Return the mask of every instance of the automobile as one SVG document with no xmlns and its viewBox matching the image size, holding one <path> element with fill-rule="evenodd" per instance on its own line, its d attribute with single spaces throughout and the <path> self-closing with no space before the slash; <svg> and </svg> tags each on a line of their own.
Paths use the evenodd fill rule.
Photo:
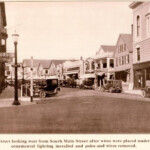
<svg viewBox="0 0 150 150">
<path fill-rule="evenodd" d="M 58 94 L 59 90 L 60 92 L 60 87 L 58 87 L 58 79 L 47 79 L 45 80 L 46 82 L 45 81 L 46 85 L 44 86 L 42 86 L 36 89 L 37 90 L 39 90 L 39 96 L 42 98 L 44 98 L 49 95 L 49 96 L 52 95 Z"/>
<path fill-rule="evenodd" d="M 81 88 L 86 89 L 94 89 L 94 78 L 87 78 L 81 81 L 83 82 L 80 84 L 80 88 L 83 89 Z"/>
<path fill-rule="evenodd" d="M 150 80 L 146 80 L 146 85 L 144 89 L 143 87 L 141 93 L 144 98 L 146 97 L 150 97 Z"/>
<path fill-rule="evenodd" d="M 107 91 L 111 93 L 116 92 L 117 93 L 121 93 L 122 91 L 122 80 L 108 80 L 107 79 L 106 84 L 103 85 L 100 90 L 101 90 L 101 92 Z"/>
</svg>

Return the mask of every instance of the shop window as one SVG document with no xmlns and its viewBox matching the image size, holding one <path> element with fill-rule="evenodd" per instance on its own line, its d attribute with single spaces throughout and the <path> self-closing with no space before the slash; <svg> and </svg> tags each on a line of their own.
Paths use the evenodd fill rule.
<svg viewBox="0 0 150 150">
<path fill-rule="evenodd" d="M 149 68 L 147 69 L 146 70 L 146 80 L 150 80 L 150 68 Z"/>
<path fill-rule="evenodd" d="M 137 36 L 140 36 L 140 16 L 137 16 Z"/>
<path fill-rule="evenodd" d="M 137 61 L 140 61 L 140 48 L 137 48 Z"/>
</svg>

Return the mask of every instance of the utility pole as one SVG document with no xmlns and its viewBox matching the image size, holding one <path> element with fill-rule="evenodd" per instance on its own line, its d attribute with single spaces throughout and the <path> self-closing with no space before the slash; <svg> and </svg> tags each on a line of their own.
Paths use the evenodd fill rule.
<svg viewBox="0 0 150 150">
<path fill-rule="evenodd" d="M 31 82 L 30 87 L 30 94 L 31 102 L 33 102 L 33 57 L 31 57 L 31 80 L 30 84 Z"/>
</svg>

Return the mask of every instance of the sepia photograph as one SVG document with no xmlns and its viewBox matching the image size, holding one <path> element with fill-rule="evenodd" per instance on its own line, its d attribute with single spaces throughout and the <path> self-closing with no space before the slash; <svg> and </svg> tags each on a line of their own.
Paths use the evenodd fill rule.
<svg viewBox="0 0 150 150">
<path fill-rule="evenodd" d="M 5 1 L 0 3 L 0 102 L 0 134 L 150 134 L 150 33 L 150 1 L 137 2 L 81 1 L 48 1 L 50 2 L 27 1 L 21 2 Z"/>
</svg>

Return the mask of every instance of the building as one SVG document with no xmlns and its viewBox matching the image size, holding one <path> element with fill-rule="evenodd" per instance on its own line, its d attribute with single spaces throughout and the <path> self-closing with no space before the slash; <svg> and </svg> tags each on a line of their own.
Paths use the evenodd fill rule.
<svg viewBox="0 0 150 150">
<path fill-rule="evenodd" d="M 53 60 L 51 61 L 50 70 L 50 75 L 53 76 L 58 76 L 56 77 L 60 80 L 63 80 L 63 63 L 67 60 Z"/>
<path fill-rule="evenodd" d="M 129 88 L 129 86 L 131 90 L 133 87 L 133 67 L 132 60 L 133 54 L 132 56 L 133 50 L 133 35 L 131 34 L 120 34 L 117 41 L 116 48 L 114 52 L 114 65 L 115 79 L 122 80 L 123 82 L 127 87 L 128 90 Z"/>
<path fill-rule="evenodd" d="M 0 93 L 1 93 L 5 86 L 5 63 L 7 62 L 6 55 L 6 45 L 7 33 L 6 28 L 5 28 L 7 24 L 6 23 L 5 7 L 5 6 L 4 2 L 0 2 Z"/>
<path fill-rule="evenodd" d="M 108 80 L 114 78 L 114 61 L 113 54 L 116 48 L 116 46 L 106 45 L 101 45 L 100 49 L 97 51 L 95 57 L 94 55 L 95 67 L 96 81 L 95 81 L 98 87 L 101 87 L 105 82 L 105 80 Z M 94 69 L 94 66 L 93 67 Z"/>
<path fill-rule="evenodd" d="M 79 79 L 81 75 L 82 76 L 84 73 L 84 60 L 83 62 L 82 58 L 79 60 L 69 60 L 64 62 L 63 65 L 63 79 L 66 79 L 68 77 L 74 77 L 75 79 Z"/>
<path fill-rule="evenodd" d="M 33 59 L 33 79 L 40 79 L 45 78 L 51 75 L 49 75 L 49 70 L 51 62 L 51 60 L 45 60 Z M 24 78 L 27 80 L 31 78 L 31 59 L 24 59 L 23 62 L 23 66 L 22 64 L 23 68 L 22 68 L 23 70 Z"/>
<path fill-rule="evenodd" d="M 39 63 L 37 70 L 37 73 L 34 74 L 40 78 L 46 78 L 50 76 L 50 72 L 51 60 L 34 60 L 38 62 L 36 63 Z"/>
<path fill-rule="evenodd" d="M 150 80 L 150 40 L 150 2 L 132 2 L 129 7 L 133 10 L 133 62 L 134 80 L 134 89 L 140 89 L 145 87 L 146 85 L 146 80 Z"/>
</svg>

